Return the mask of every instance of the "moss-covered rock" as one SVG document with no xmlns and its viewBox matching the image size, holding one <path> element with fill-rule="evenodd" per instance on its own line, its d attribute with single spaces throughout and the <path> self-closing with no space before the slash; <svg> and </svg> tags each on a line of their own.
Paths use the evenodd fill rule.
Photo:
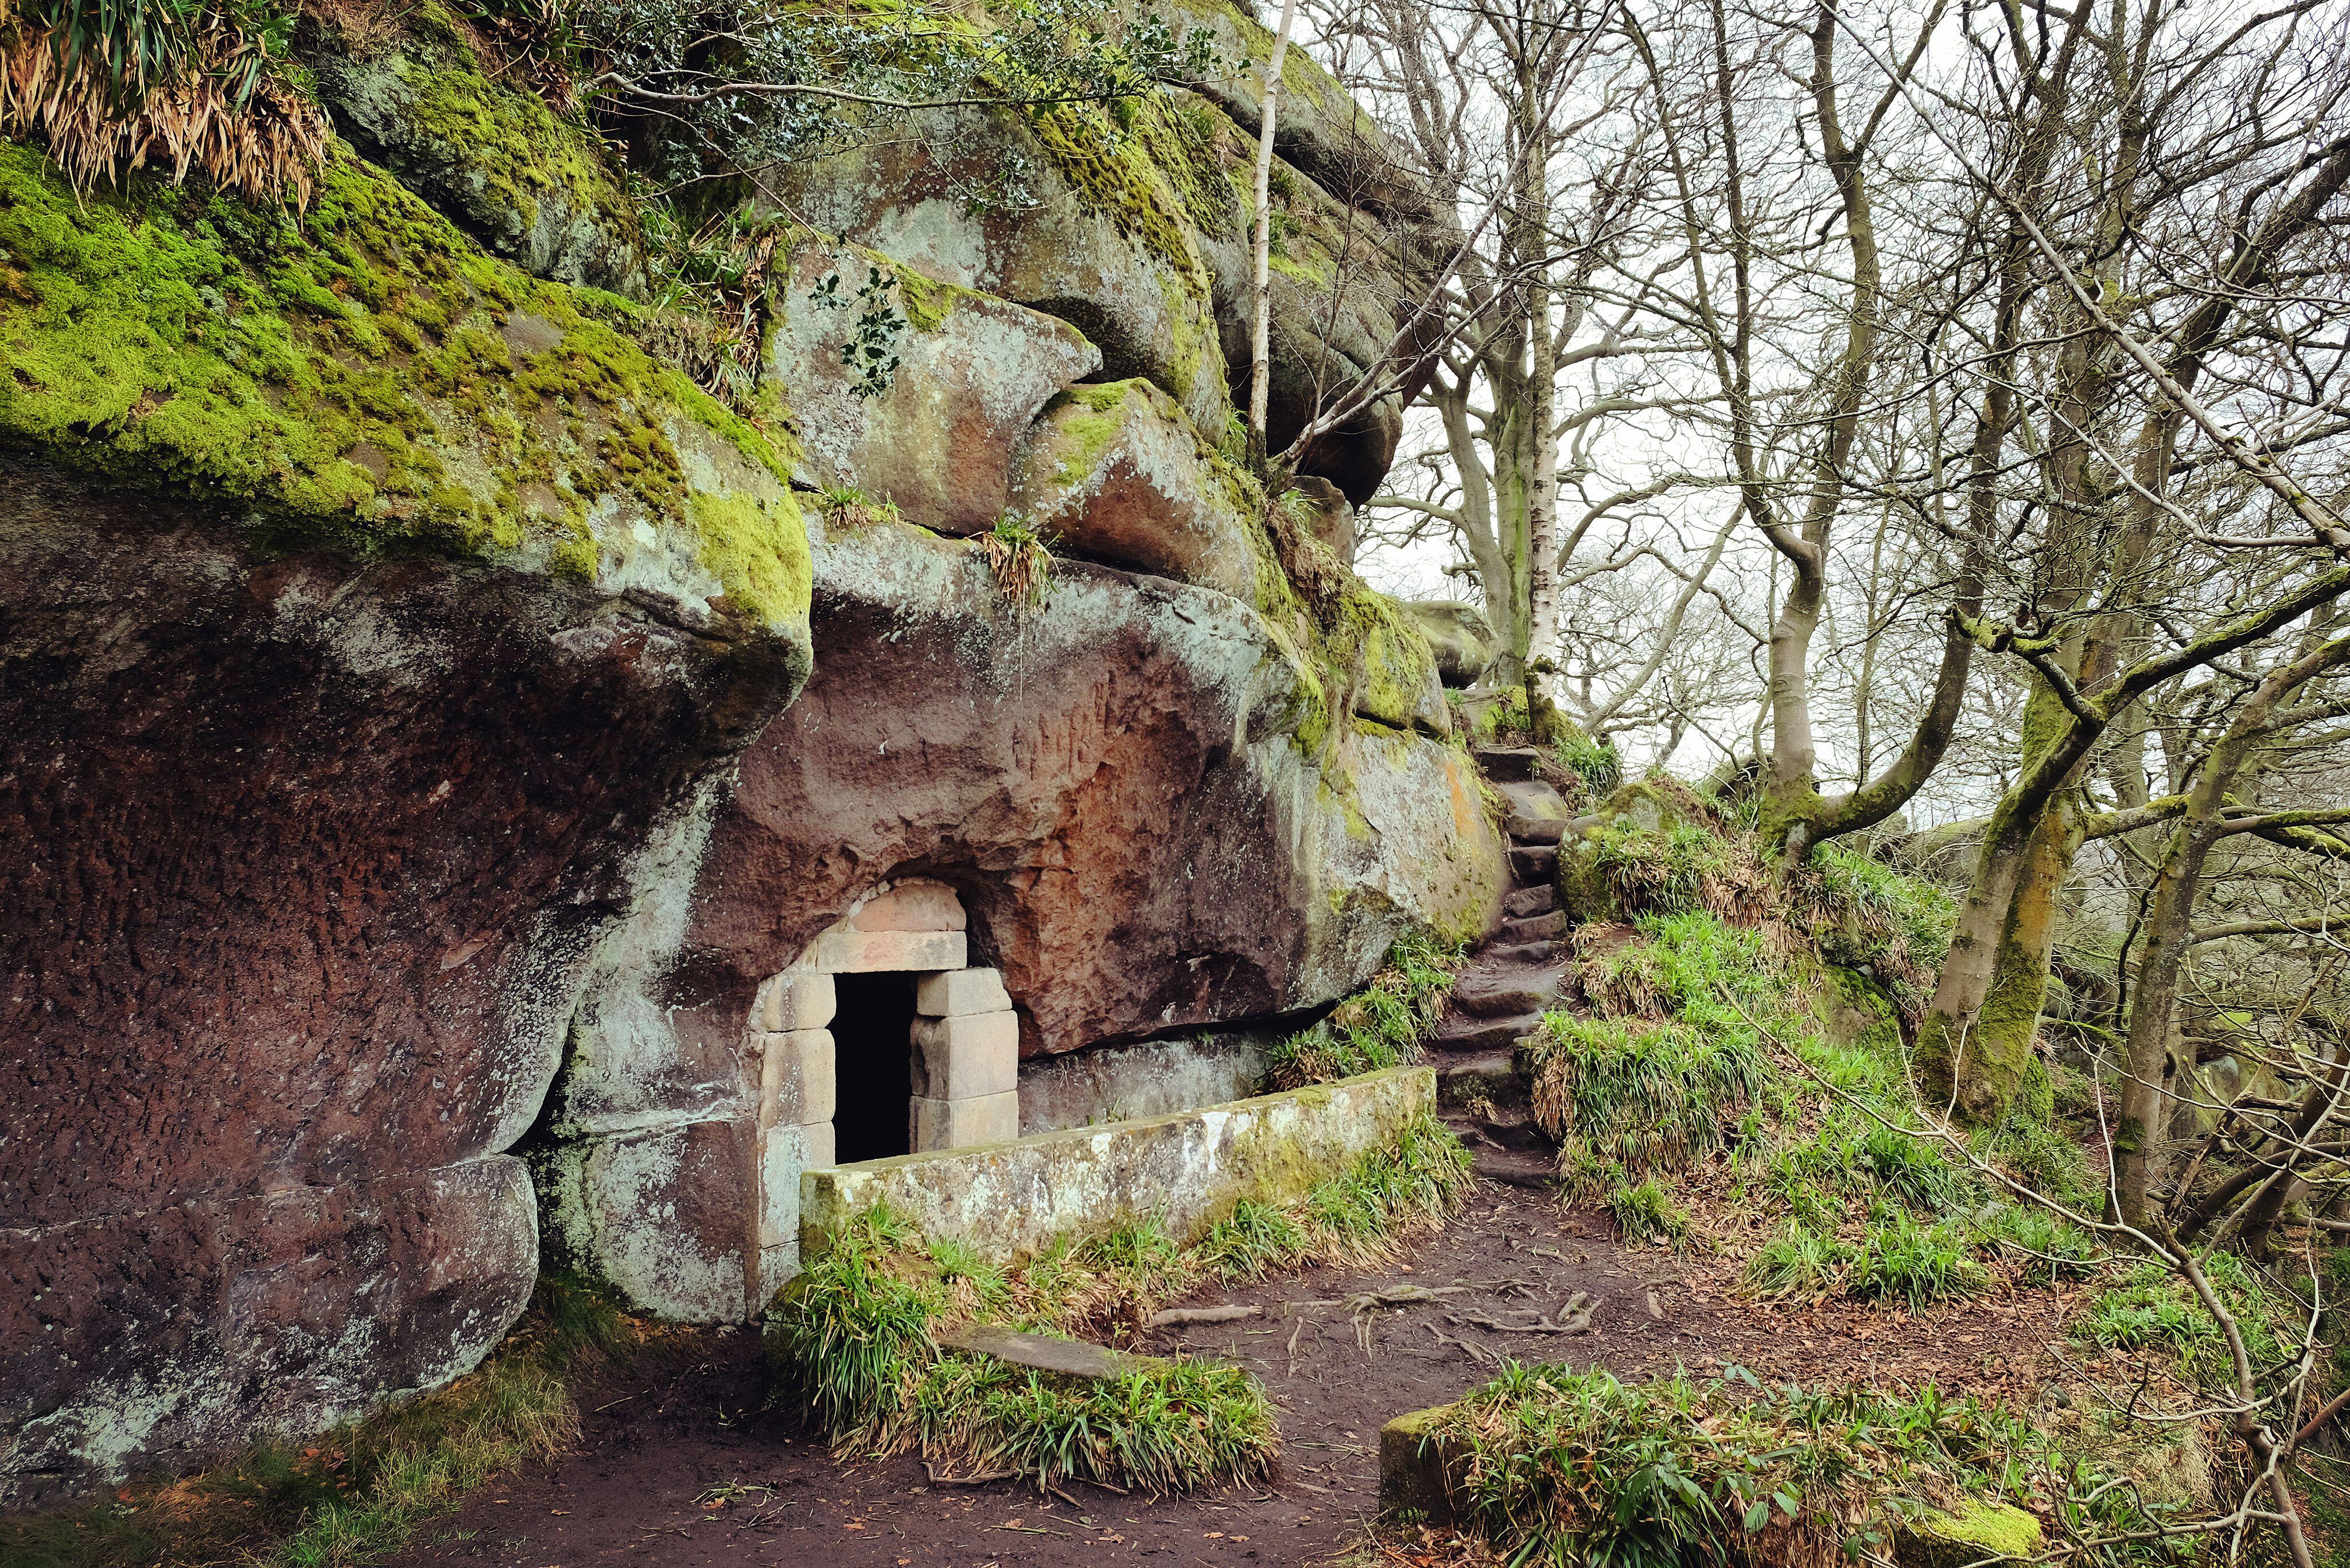
<svg viewBox="0 0 2350 1568">
<path fill-rule="evenodd" d="M 0 343 L 12 374 L 0 383 L 0 440 L 69 468 L 238 508 L 271 540 L 483 558 L 523 572 L 556 573 L 660 604 L 685 625 L 787 639 L 804 674 L 811 568 L 786 458 L 768 440 L 630 342 L 626 302 L 539 282 L 489 256 L 384 172 L 338 149 L 307 214 L 263 213 L 207 194 L 139 182 L 126 192 L 78 199 L 30 148 L 0 145 Z"/>
<path fill-rule="evenodd" d="M 957 109 L 923 117 L 920 134 L 867 145 L 777 171 L 780 192 L 808 223 L 899 260 L 926 277 L 982 291 L 1054 315 L 1076 327 L 1100 349 L 1104 377 L 1146 378 L 1173 397 L 1199 429 L 1213 437 L 1225 430 L 1232 410 L 1210 271 L 1201 248 L 1200 219 L 1183 195 L 1187 152 L 1171 104 L 1154 97 L 1138 109 L 1134 130 L 1116 132 L 1098 107 L 1073 105 L 1030 111 L 1001 107 Z M 970 202 L 970 192 L 992 188 L 1008 166 L 1024 170 L 1034 204 L 1001 211 Z"/>
<path fill-rule="evenodd" d="M 1051 537 L 1056 549 L 1222 590 L 1250 604 L 1258 602 L 1261 566 L 1252 535 L 1263 532 L 1253 510 L 1254 493 L 1216 451 L 1202 441 L 1170 396 L 1144 379 L 1073 388 L 1054 401 L 1026 437 L 1014 462 L 1014 504 Z"/>
<path fill-rule="evenodd" d="M 329 28 L 308 41 L 318 96 L 344 136 L 493 251 L 539 277 L 640 296 L 648 284 L 644 238 L 634 209 L 591 129 L 577 117 L 559 115 L 534 91 L 488 75 L 466 25 L 430 0 L 409 16 L 403 33 L 370 38 Z"/>
<path fill-rule="evenodd" d="M 2043 1548 L 2043 1526 L 2034 1516 L 2012 1505 L 1968 1501 L 1960 1501 L 1949 1510 L 1929 1510 L 1895 1532 L 1895 1559 L 1901 1568 L 1970 1568 L 1989 1562 L 2033 1560 Z"/>
<path fill-rule="evenodd" d="M 828 489 L 855 490 L 877 504 L 893 504 L 909 520 L 945 533 L 966 535 L 988 529 L 1015 502 L 1011 476 L 1024 436 L 1049 400 L 1099 368 L 1102 356 L 1079 332 L 1059 318 L 923 275 L 878 252 L 807 243 L 795 252 L 777 299 L 767 352 L 768 374 L 790 406 L 808 479 Z M 885 389 L 876 391 L 843 357 L 868 306 L 858 299 L 878 275 L 887 307 L 904 318 L 889 349 L 899 361 Z"/>
<path fill-rule="evenodd" d="M 1496 654 L 1491 629 L 1482 611 L 1474 606 L 1461 601 L 1405 601 L 1402 607 L 1430 640 L 1440 680 L 1447 688 L 1464 689 L 1474 685 L 1492 663 Z"/>
</svg>

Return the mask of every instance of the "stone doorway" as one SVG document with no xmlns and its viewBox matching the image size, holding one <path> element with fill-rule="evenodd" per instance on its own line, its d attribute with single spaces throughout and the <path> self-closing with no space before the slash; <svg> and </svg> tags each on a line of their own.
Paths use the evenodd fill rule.
<svg viewBox="0 0 2350 1568">
<path fill-rule="evenodd" d="M 852 1163 L 912 1153 L 912 1093 L 910 1052 L 916 1015 L 914 1010 L 917 976 L 908 971 L 845 972 L 835 976 L 836 1011 L 830 1030 L 834 1043 L 836 1089 L 834 1158 L 837 1163 Z"/>
<path fill-rule="evenodd" d="M 811 943 L 796 962 L 762 985 L 749 1027 L 761 1076 L 754 1178 L 757 1222 L 752 1300 L 762 1303 L 796 1269 L 800 1174 L 811 1168 L 1011 1140 L 1020 1135 L 1017 1018 L 997 971 L 969 967 L 965 914 L 951 887 L 916 878 L 882 887 Z"/>
</svg>

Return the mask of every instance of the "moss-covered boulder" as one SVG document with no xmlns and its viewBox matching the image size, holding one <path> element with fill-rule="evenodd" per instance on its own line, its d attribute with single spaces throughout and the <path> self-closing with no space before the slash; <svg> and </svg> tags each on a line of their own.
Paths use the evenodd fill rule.
<svg viewBox="0 0 2350 1568">
<path fill-rule="evenodd" d="M 409 14 L 398 31 L 317 26 L 304 39 L 317 93 L 341 134 L 369 159 L 390 171 L 493 252 L 539 277 L 640 296 L 648 285 L 644 237 L 634 208 L 594 131 L 578 116 L 559 114 L 525 85 L 486 69 L 479 41 L 463 21 L 430 0 Z"/>
<path fill-rule="evenodd" d="M 344 150 L 334 154 L 307 214 L 265 213 L 198 192 L 140 184 L 123 196 L 77 198 L 30 148 L 0 145 L 0 337 L 12 374 L 0 386 L 0 440 L 67 467 L 241 509 L 271 539 L 474 558 L 655 600 L 690 625 L 781 638 L 805 672 L 809 569 L 806 538 L 784 454 L 764 436 L 634 345 L 629 306 L 539 282 L 485 255 L 423 202 Z"/>
<path fill-rule="evenodd" d="M 1225 429 L 1231 407 L 1209 268 L 1201 247 L 1201 223 L 1231 208 L 1231 189 L 1200 126 L 1222 124 L 1212 113 L 1189 117 L 1171 98 L 1142 99 L 1132 130 L 1114 138 L 1097 109 L 1078 104 L 1030 111 L 990 107 L 941 111 L 925 118 L 919 135 L 895 137 L 776 171 L 795 216 L 901 261 L 927 277 L 994 295 L 1067 320 L 1100 350 L 1104 377 L 1148 379 L 1173 397 L 1198 428 L 1214 437 Z M 1007 166 L 1024 171 L 1028 204 L 992 206 L 971 196 L 999 186 Z"/>
<path fill-rule="evenodd" d="M 194 1464 L 267 1434 L 311 1432 L 472 1367 L 523 1309 L 539 1265 L 530 1181 L 514 1154 L 556 1075 L 584 965 L 614 929 L 674 888 L 726 768 L 807 679 L 810 559 L 783 451 L 633 345 L 633 306 L 536 279 L 489 254 L 384 172 L 338 150 L 299 217 L 145 182 L 77 199 L 26 147 L 0 144 L 0 1508 L 32 1504 L 142 1469 Z"/>
<path fill-rule="evenodd" d="M 1215 451 L 1205 444 L 1169 396 L 1148 381 L 1139 379 L 1071 389 L 1054 402 L 1024 441 L 1014 460 L 1013 502 L 1064 552 L 1216 588 L 1253 605 L 1258 598 L 1263 575 L 1278 571 L 1260 545 L 1262 528 L 1253 512 L 1255 493 Z"/>
<path fill-rule="evenodd" d="M 1977 1568 L 1981 1564 L 2005 1562 L 2025 1563 L 2036 1560 L 2043 1549 L 2043 1529 L 2035 1516 L 2012 1505 L 1969 1501 L 1962 1501 L 1948 1510 L 1927 1510 L 1894 1532 L 1895 1561 L 1900 1568 Z"/>
<path fill-rule="evenodd" d="M 948 534 L 968 535 L 990 528 L 1014 501 L 1009 476 L 1024 434 L 1050 399 L 1100 368 L 1101 355 L 1077 330 L 1056 317 L 955 285 L 940 283 L 877 253 L 809 243 L 795 254 L 768 338 L 767 370 L 788 401 L 808 480 L 828 489 L 857 491 L 872 503 L 894 504 L 907 519 Z M 843 357 L 868 309 L 876 304 L 903 318 L 887 349 L 899 362 L 889 376 L 868 380 Z"/>
</svg>

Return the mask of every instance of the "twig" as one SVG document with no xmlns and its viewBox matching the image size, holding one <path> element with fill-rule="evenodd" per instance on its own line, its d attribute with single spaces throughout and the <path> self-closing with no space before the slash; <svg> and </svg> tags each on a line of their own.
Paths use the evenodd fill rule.
<svg viewBox="0 0 2350 1568">
<path fill-rule="evenodd" d="M 977 1485 L 1017 1478 L 1019 1471 L 1009 1469 L 977 1473 L 970 1476 L 954 1476 L 942 1474 L 930 1461 L 924 1460 L 923 1467 L 931 1483 L 939 1485 Z"/>
</svg>

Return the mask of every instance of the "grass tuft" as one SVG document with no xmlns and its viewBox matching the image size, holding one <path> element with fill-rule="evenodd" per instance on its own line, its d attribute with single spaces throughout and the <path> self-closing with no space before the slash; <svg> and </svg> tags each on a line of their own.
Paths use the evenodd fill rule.
<svg viewBox="0 0 2350 1568">
<path fill-rule="evenodd" d="M 1411 1064 L 1421 1058 L 1423 1040 L 1440 1020 L 1466 950 L 1415 933 L 1395 943 L 1381 968 L 1363 988 L 1339 1002 L 1326 1020 L 1276 1043 L 1270 1054 L 1266 1078 L 1267 1090 L 1283 1091 Z"/>
<path fill-rule="evenodd" d="M 1677 1247 L 1689 1238 L 1689 1218 L 1675 1203 L 1664 1185 L 1653 1178 L 1635 1184 L 1619 1182 L 1607 1194 L 1604 1201 L 1627 1242 L 1637 1244 L 1655 1242 Z"/>
<path fill-rule="evenodd" d="M 1906 1211 L 1896 1209 L 1885 1223 L 1873 1230 L 1862 1244 L 1854 1262 L 1846 1289 L 1854 1298 L 1904 1301 L 1913 1312 L 1946 1301 L 1970 1299 L 1981 1293 L 1989 1284 L 1988 1273 L 1949 1222 L 1921 1225 Z"/>
<path fill-rule="evenodd" d="M 1561 1169 L 1576 1196 L 1596 1198 L 1608 1171 L 1633 1181 L 1679 1170 L 1728 1144 L 1746 1106 L 1762 1092 L 1768 1075 L 1759 1047 L 1749 1035 L 1719 1034 L 1679 1023 L 1648 1024 L 1628 1020 L 1593 1021 L 1554 1012 L 1545 1016 L 1544 1036 L 1532 1050 L 1533 1105 L 1538 1123 L 1560 1147 Z"/>
<path fill-rule="evenodd" d="M 1950 1402 L 1930 1383 L 1906 1399 L 1854 1388 L 1813 1392 L 1792 1386 L 1764 1389 L 1742 1371 L 1700 1384 L 1683 1376 L 1641 1386 L 1626 1386 L 1607 1372 L 1508 1364 L 1495 1379 L 1454 1405 L 1425 1440 L 1446 1454 L 1466 1522 L 1506 1562 L 1592 1568 L 1828 1568 L 1890 1559 L 1892 1539 L 1927 1508 L 1977 1512 L 1985 1502 L 2044 1511 L 2043 1488 L 2054 1484 L 2100 1500 L 2094 1513 L 2055 1521 L 2090 1537 L 2120 1535 L 2153 1523 L 2132 1488 L 2113 1486 L 2065 1459 L 2025 1420 L 1971 1401 Z M 2100 1551 L 2086 1561 L 2121 1561 Z"/>
</svg>

